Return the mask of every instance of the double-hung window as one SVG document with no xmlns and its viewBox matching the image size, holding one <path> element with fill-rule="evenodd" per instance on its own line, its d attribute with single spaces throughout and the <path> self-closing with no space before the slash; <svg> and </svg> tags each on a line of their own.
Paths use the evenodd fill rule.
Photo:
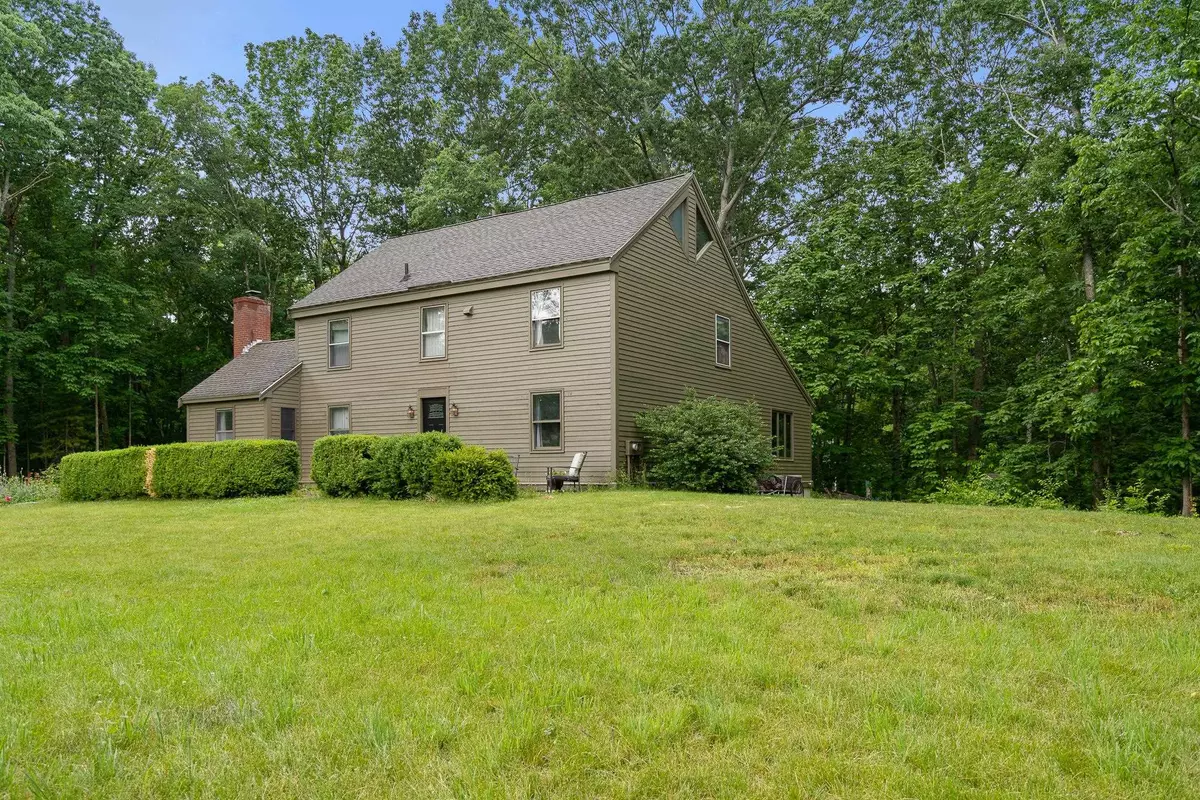
<svg viewBox="0 0 1200 800">
<path fill-rule="evenodd" d="M 531 342 L 533 347 L 557 347 L 562 345 L 562 317 L 561 288 L 555 287 L 531 291 L 530 295 L 531 323 Z"/>
<path fill-rule="evenodd" d="M 345 368 L 350 366 L 350 324 L 348 319 L 330 320 L 328 327 L 328 368 Z"/>
<path fill-rule="evenodd" d="M 560 391 L 550 393 L 537 393 L 532 395 L 532 411 L 531 415 L 532 433 L 532 446 L 534 450 L 562 450 L 562 395 Z"/>
<path fill-rule="evenodd" d="M 215 441 L 222 441 L 229 440 L 234 438 L 234 413 L 233 409 L 221 409 L 216 411 Z"/>
<path fill-rule="evenodd" d="M 422 308 L 421 313 L 422 324 L 421 335 L 421 359 L 441 359 L 446 357 L 446 306 L 440 305 Z"/>
<path fill-rule="evenodd" d="M 731 367 L 731 323 L 729 318 L 716 314 L 715 321 L 715 331 L 716 365 L 724 367 Z"/>
<path fill-rule="evenodd" d="M 772 414 L 772 427 L 771 431 L 772 445 L 775 457 L 781 459 L 789 459 L 793 458 L 792 412 L 774 410 Z"/>
<path fill-rule="evenodd" d="M 331 406 L 328 411 L 329 419 L 329 435 L 336 435 L 349 434 L 351 430 L 350 406 Z"/>
</svg>

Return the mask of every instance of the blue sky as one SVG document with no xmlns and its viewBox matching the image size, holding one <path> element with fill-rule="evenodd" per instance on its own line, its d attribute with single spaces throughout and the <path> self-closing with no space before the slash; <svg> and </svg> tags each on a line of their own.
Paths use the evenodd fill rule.
<svg viewBox="0 0 1200 800">
<path fill-rule="evenodd" d="M 344 0 L 292 0 L 200 0 L 196 3 L 173 0 L 97 0 L 104 14 L 123 37 L 127 48 L 156 67 L 160 83 L 168 83 L 185 74 L 193 82 L 214 73 L 241 80 L 244 76 L 243 44 L 262 42 L 302 34 L 306 27 L 321 33 L 335 33 L 354 42 L 373 29 L 387 42 L 395 42 L 413 11 L 436 10 L 439 14 L 445 3 L 435 0 L 368 0 L 364 1 Z"/>
</svg>

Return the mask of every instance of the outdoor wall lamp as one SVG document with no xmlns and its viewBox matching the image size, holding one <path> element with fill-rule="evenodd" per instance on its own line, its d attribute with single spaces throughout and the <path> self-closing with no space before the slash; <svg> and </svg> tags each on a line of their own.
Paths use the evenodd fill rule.
<svg viewBox="0 0 1200 800">
<path fill-rule="evenodd" d="M 459 415 L 459 409 L 457 404 L 451 404 L 450 408 L 450 412 L 451 416 L 458 417 Z"/>
<path fill-rule="evenodd" d="M 407 415 L 409 419 L 415 418 L 416 412 L 414 407 L 411 404 L 407 409 Z"/>
</svg>

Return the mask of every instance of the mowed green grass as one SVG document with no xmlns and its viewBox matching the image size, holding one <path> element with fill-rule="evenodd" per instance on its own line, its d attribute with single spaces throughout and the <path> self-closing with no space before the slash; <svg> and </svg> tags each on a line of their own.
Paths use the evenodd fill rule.
<svg viewBox="0 0 1200 800">
<path fill-rule="evenodd" d="M 1200 788 L 1200 525 L 1192 521 L 1103 514 L 632 492 L 532 497 L 491 506 L 290 498 L 213 502 L 48 503 L 0 509 L 0 795 L 359 797 L 1188 797 Z"/>
</svg>

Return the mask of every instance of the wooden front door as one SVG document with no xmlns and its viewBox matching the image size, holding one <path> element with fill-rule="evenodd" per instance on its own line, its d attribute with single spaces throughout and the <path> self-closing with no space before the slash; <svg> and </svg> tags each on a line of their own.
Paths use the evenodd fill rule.
<svg viewBox="0 0 1200 800">
<path fill-rule="evenodd" d="M 435 431 L 446 432 L 446 397 L 431 397 L 421 399 L 421 432 L 428 432 Z"/>
</svg>

